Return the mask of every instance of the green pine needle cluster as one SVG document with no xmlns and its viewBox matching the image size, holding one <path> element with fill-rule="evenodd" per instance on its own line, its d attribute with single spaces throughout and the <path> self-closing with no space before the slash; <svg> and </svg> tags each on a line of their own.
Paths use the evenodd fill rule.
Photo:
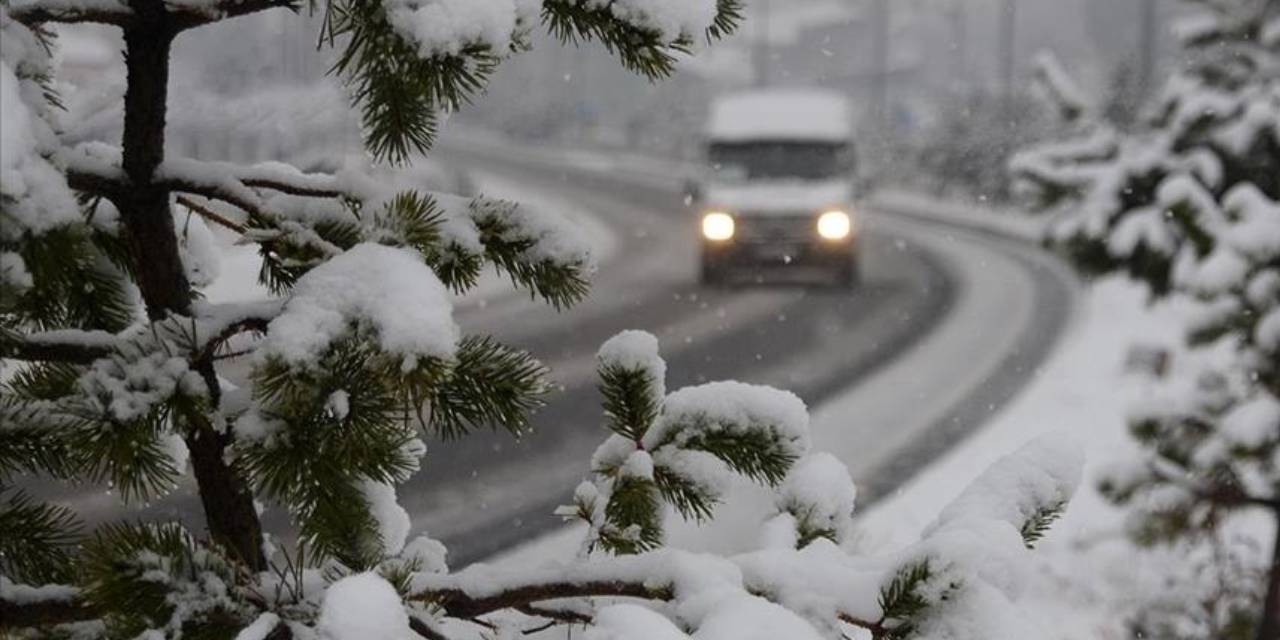
<svg viewBox="0 0 1280 640">
<path fill-rule="evenodd" d="M 906 640 L 914 636 L 922 619 L 942 601 L 946 601 L 960 586 L 958 582 L 950 582 L 939 594 L 934 594 L 934 587 L 931 583 L 941 578 L 929 560 L 925 559 L 908 563 L 899 568 L 888 582 L 881 588 L 878 601 L 882 614 L 878 632 L 874 634 L 877 640 Z"/>
<path fill-rule="evenodd" d="M 654 468 L 654 482 L 658 492 L 664 501 L 675 509 L 685 520 L 706 521 L 712 517 L 715 505 L 719 502 L 720 496 L 711 488 L 705 486 L 694 480 L 683 476 L 673 470 L 659 465 Z"/>
<path fill-rule="evenodd" d="M 603 408 L 608 430 L 636 442 L 641 440 L 660 415 L 663 399 L 652 391 L 660 385 L 661 381 L 653 380 L 649 371 L 639 368 L 622 366 L 614 363 L 605 363 L 598 368 L 599 389 L 603 398 Z"/>
<path fill-rule="evenodd" d="M 382 3 L 359 0 L 328 0 L 325 9 L 322 43 L 343 47 L 332 70 L 344 79 L 351 90 L 353 100 L 361 112 L 366 148 L 378 158 L 396 163 L 406 163 L 414 153 L 426 153 L 437 136 L 438 112 L 456 110 L 481 89 L 505 52 L 496 52 L 481 44 L 469 46 L 454 54 L 422 58 L 414 44 L 404 39 L 392 26 Z"/>
<path fill-rule="evenodd" d="M 0 573 L 20 582 L 37 584 L 66 582 L 71 578 L 77 543 L 81 534 L 81 526 L 73 513 L 65 507 L 38 502 L 25 492 L 0 485 L 0 529 L 5 535 L 0 537 Z"/>
<path fill-rule="evenodd" d="M 85 542 L 79 567 L 84 573 L 79 579 L 88 586 L 85 597 L 108 614 L 103 618 L 111 637 L 135 637 L 150 629 L 164 629 L 169 636 L 188 638 L 231 638 L 254 619 L 256 614 L 233 563 L 199 542 L 178 523 L 141 523 L 137 524 L 109 524 L 101 527 Z M 181 615 L 175 616 L 180 601 L 182 608 Z"/>
<path fill-rule="evenodd" d="M 467 336 L 461 341 L 449 378 L 437 388 L 431 399 L 429 425 L 444 438 L 455 438 L 482 427 L 500 427 L 518 436 L 528 428 L 528 414 L 542 406 L 542 399 L 549 391 L 546 368 L 526 353 L 503 345 L 488 337 Z"/>
<path fill-rule="evenodd" d="M 600 531 L 599 542 L 606 551 L 616 554 L 634 554 L 658 548 L 663 541 L 661 501 L 662 497 L 654 481 L 644 478 L 631 477 L 623 475 L 615 480 L 604 511 L 606 526 Z"/>
<path fill-rule="evenodd" d="M 532 252 L 542 239 L 517 225 L 512 216 L 518 204 L 502 201 L 478 199 L 471 203 L 471 216 L 479 231 L 481 242 L 484 246 L 484 259 L 509 276 L 514 285 L 525 289 L 558 309 L 563 309 L 581 300 L 589 289 L 588 276 L 592 268 L 585 256 L 564 260 Z"/>
<path fill-rule="evenodd" d="M 32 501 L 28 495 L 9 486 L 19 474 L 37 474 L 62 480 L 109 485 L 122 502 L 146 501 L 170 492 L 180 478 L 168 439 L 181 438 L 192 421 L 208 421 L 207 399 L 177 389 L 170 395 L 123 418 L 114 411 L 115 391 L 99 383 L 111 377 L 135 391 L 146 391 L 150 381 L 129 376 L 130 367 L 140 360 L 183 354 L 167 340 L 158 338 L 167 328 L 176 331 L 169 336 L 184 336 L 181 325 L 157 324 L 154 333 L 137 336 L 91 366 L 39 362 L 21 367 L 0 388 L 0 493 L 5 502 L 0 505 L 0 529 L 6 542 L 3 557 L 22 561 L 21 575 L 50 575 L 65 572 L 64 556 L 50 550 L 67 545 L 79 537 L 79 528 L 68 510 Z M 56 525 L 65 528 L 66 536 L 38 532 L 39 527 Z M 59 542 L 52 547 L 47 540 Z"/>
<path fill-rule="evenodd" d="M 236 466 L 247 476 L 256 491 L 287 506 L 303 538 L 318 558 L 334 557 L 351 567 L 366 568 L 381 559 L 381 541 L 377 537 L 377 528 L 360 488 L 364 482 L 399 483 L 416 471 L 421 445 L 414 417 L 431 389 L 448 374 L 446 362 L 426 359 L 410 372 L 402 371 L 399 361 L 382 353 L 373 338 L 358 331 L 336 342 L 314 367 L 298 368 L 270 358 L 252 373 L 258 415 L 254 419 L 275 430 L 261 438 L 241 437 L 236 446 Z M 346 406 L 340 411 L 331 399 L 340 393 Z"/>
<path fill-rule="evenodd" d="M 341 48 L 333 70 L 350 87 L 353 101 L 361 112 L 366 146 L 375 157 L 395 163 L 406 163 L 414 153 L 427 153 L 436 138 L 440 113 L 457 110 L 480 92 L 503 58 L 529 48 L 529 24 L 517 24 L 506 51 L 495 50 L 491 45 L 478 41 L 465 44 L 456 51 L 426 56 L 392 26 L 382 3 L 357 0 L 326 0 L 321 43 Z M 698 34 L 681 34 L 672 39 L 659 31 L 618 19 L 609 3 L 586 3 L 569 0 L 548 0 L 542 4 L 541 19 L 548 32 L 564 43 L 599 42 L 627 69 L 651 79 L 667 78 L 674 71 L 679 55 L 688 54 Z M 721 39 L 734 31 L 744 17 L 741 0 L 718 0 L 716 18 L 702 36 L 708 41 Z"/>
<path fill-rule="evenodd" d="M 525 431 L 529 413 L 539 407 L 549 388 L 544 367 L 525 352 L 511 349 L 487 337 L 466 337 L 461 341 L 454 360 L 420 359 L 414 368 L 406 369 L 402 359 L 381 352 L 374 336 L 356 326 L 329 349 L 314 366 L 299 367 L 271 357 L 251 373 L 258 415 L 251 418 L 269 433 L 240 439 L 236 446 L 236 466 L 246 474 L 257 491 L 287 506 L 316 560 L 334 557 L 350 568 L 368 568 L 380 561 L 382 545 L 361 489 L 364 483 L 400 484 L 417 470 L 423 437 L 457 438 L 481 427 L 502 428 L 518 435 Z M 341 394 L 341 404 L 334 404 L 335 394 Z"/>
<path fill-rule="evenodd" d="M 673 507 L 684 519 L 707 520 L 721 498 L 718 487 L 707 484 L 707 478 L 691 472 L 684 465 L 693 463 L 702 469 L 722 468 L 724 473 L 736 473 L 767 486 L 778 486 L 798 459 L 778 424 L 731 424 L 699 414 L 677 424 L 663 417 L 662 381 L 653 379 L 653 369 L 635 364 L 606 360 L 598 368 L 606 428 L 613 434 L 597 454 L 594 471 L 596 490 L 577 496 L 575 506 L 561 511 L 591 523 L 596 543 L 608 553 L 633 554 L 655 549 L 663 542 L 663 506 Z M 628 467 L 630 455 L 642 455 L 652 467 L 650 475 Z"/>
<path fill-rule="evenodd" d="M 577 44 L 582 41 L 596 41 L 618 57 L 622 65 L 629 70 L 652 79 L 665 77 L 673 73 L 678 54 L 687 53 L 692 44 L 692 39 L 686 35 L 672 42 L 664 42 L 660 34 L 615 19 L 609 3 L 583 3 L 570 0 L 551 0 L 543 4 L 543 20 L 551 34 L 561 41 Z"/>
<path fill-rule="evenodd" d="M 688 423 L 667 432 L 666 437 L 659 441 L 658 447 L 677 444 L 682 449 L 708 453 L 725 463 L 731 470 L 761 484 L 776 486 L 784 479 L 797 458 L 795 454 L 787 444 L 787 438 L 772 425 L 766 424 L 739 425 L 731 429 L 724 429 L 722 424 L 702 416 L 697 416 Z"/>
<path fill-rule="evenodd" d="M 535 251 L 543 237 L 521 226 L 517 220 L 518 204 L 479 197 L 468 203 L 465 214 L 475 226 L 481 246 L 479 252 L 442 233 L 447 216 L 432 195 L 415 191 L 402 191 L 375 208 L 351 199 L 342 201 L 344 214 L 307 222 L 306 230 L 299 230 L 298 222 L 276 212 L 251 216 L 246 235 L 259 244 L 263 262 L 258 280 L 276 294 L 287 294 L 301 276 L 336 254 L 364 241 L 415 249 L 447 287 L 460 294 L 476 285 L 486 263 L 510 277 L 512 283 L 560 309 L 580 301 L 588 292 L 591 267 L 585 256 L 562 259 Z"/>
<path fill-rule="evenodd" d="M 796 548 L 803 548 L 820 539 L 824 539 L 836 544 L 840 544 L 839 531 L 826 524 L 826 519 L 818 517 L 815 507 L 811 505 L 788 504 L 783 507 L 795 519 L 796 541 Z"/>
<path fill-rule="evenodd" d="M 1025 520 L 1020 530 L 1021 537 L 1028 549 L 1034 549 L 1036 543 L 1044 537 L 1051 528 L 1053 523 L 1064 513 L 1067 504 L 1064 500 L 1056 503 L 1038 508 L 1032 515 Z"/>
<path fill-rule="evenodd" d="M 34 285 L 21 291 L 4 291 L 0 285 L 0 355 L 4 352 L 6 336 L 23 329 L 98 329 L 113 332 L 122 330 L 134 320 L 134 307 L 128 288 L 128 276 L 113 258 L 117 248 L 110 236 L 81 227 L 55 228 L 37 237 L 28 237 L 11 244 L 0 241 L 0 251 L 14 251 L 21 255 Z"/>
</svg>

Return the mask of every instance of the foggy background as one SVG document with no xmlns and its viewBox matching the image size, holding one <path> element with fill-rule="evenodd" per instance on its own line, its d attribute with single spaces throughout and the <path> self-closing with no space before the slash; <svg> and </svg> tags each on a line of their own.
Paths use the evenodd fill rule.
<svg viewBox="0 0 1280 640">
<path fill-rule="evenodd" d="M 869 178 L 905 182 L 940 193 L 998 200 L 1008 195 L 1003 163 L 1012 150 L 1051 130 L 1029 92 L 1030 63 L 1036 54 L 1049 51 L 1098 104 L 1121 124 L 1131 117 L 1139 97 L 1173 61 L 1164 26 L 1178 7 L 1176 0 L 753 0 L 740 32 L 712 47 L 700 47 L 672 78 L 654 83 L 626 71 L 599 45 L 566 46 L 535 30 L 533 49 L 502 63 L 485 93 L 452 117 L 445 129 L 456 135 L 482 130 L 549 144 L 613 148 L 692 160 L 698 153 L 698 135 L 710 98 L 726 91 L 756 85 L 819 85 L 848 93 L 859 111 L 864 171 Z M 325 77 L 330 50 L 315 50 L 320 18 L 280 11 L 265 19 L 233 21 L 181 36 L 175 48 L 169 142 L 174 153 L 242 161 L 277 159 L 320 164 L 336 145 L 358 153 L 358 132 L 339 87 Z M 74 138 L 118 140 L 119 100 L 124 87 L 117 36 L 111 29 L 64 28 L 62 58 L 71 106 L 67 127 Z"/>
</svg>

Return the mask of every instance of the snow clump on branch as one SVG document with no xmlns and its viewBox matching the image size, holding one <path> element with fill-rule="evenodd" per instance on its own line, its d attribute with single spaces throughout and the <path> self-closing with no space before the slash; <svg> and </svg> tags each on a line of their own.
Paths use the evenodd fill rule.
<svg viewBox="0 0 1280 640">
<path fill-rule="evenodd" d="M 452 318 L 452 306 L 448 291 L 428 266 L 410 250 L 371 244 L 361 244 L 315 268 L 300 278 L 281 314 L 272 320 L 259 352 L 263 358 L 278 357 L 291 364 L 304 366 L 317 360 L 326 347 L 351 330 L 351 320 L 374 332 L 384 352 L 403 355 L 406 368 L 412 368 L 419 357 L 449 358 L 454 354 L 460 332 Z"/>
</svg>

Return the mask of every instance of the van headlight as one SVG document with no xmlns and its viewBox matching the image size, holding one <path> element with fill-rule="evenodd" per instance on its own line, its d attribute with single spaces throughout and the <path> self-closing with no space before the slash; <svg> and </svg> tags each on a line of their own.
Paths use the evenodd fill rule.
<svg viewBox="0 0 1280 640">
<path fill-rule="evenodd" d="M 701 226 L 704 237 L 709 240 L 716 241 L 723 241 L 731 239 L 735 232 L 735 223 L 733 217 L 728 213 L 716 211 L 712 211 L 704 214 L 702 220 Z"/>
<path fill-rule="evenodd" d="M 852 230 L 852 222 L 850 217 L 846 212 L 837 210 L 823 212 L 817 219 L 817 231 L 822 238 L 830 240 L 842 240 L 849 236 Z"/>
</svg>

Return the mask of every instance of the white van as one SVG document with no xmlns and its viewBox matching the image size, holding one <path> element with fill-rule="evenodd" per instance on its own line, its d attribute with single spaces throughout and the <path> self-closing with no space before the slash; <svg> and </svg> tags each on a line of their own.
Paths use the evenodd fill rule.
<svg viewBox="0 0 1280 640">
<path fill-rule="evenodd" d="M 706 169 L 689 187 L 690 203 L 699 212 L 702 250 L 701 275 L 704 284 L 724 283 L 737 271 L 773 265 L 794 269 L 819 267 L 839 284 L 850 286 L 858 281 L 857 221 L 853 209 L 856 182 L 850 101 L 838 93 L 814 89 L 766 89 L 724 96 L 713 103 L 705 139 Z"/>
</svg>

